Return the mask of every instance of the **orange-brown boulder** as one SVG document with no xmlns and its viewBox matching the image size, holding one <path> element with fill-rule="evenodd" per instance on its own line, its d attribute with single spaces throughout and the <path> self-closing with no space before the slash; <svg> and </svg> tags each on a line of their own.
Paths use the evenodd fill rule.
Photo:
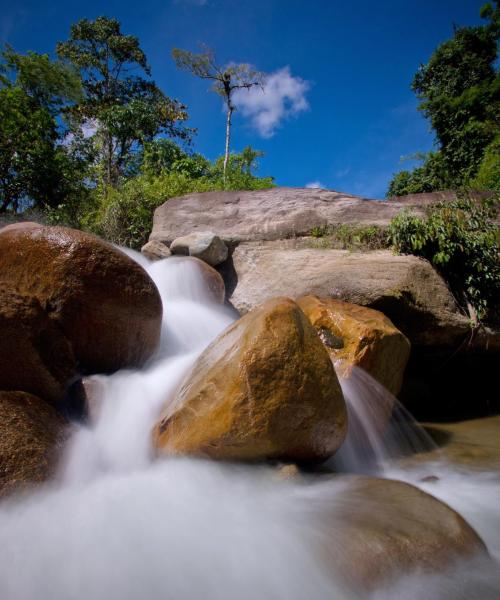
<svg viewBox="0 0 500 600">
<path fill-rule="evenodd" d="M 155 350 L 159 341 L 162 309 L 160 296 L 152 280 L 136 262 L 109 244 L 90 234 L 62 227 L 16 228 L 0 233 L 0 286 L 37 299 L 42 308 L 59 327 L 71 344 L 74 355 L 82 372 L 110 372 L 124 367 L 139 366 L 147 360 Z"/>
<path fill-rule="evenodd" d="M 11 391 L 0 391 L 0 497 L 26 488 L 49 479 L 54 473 L 65 441 L 69 434 L 69 425 L 53 407 L 35 396 L 23 392 Z"/>
<path fill-rule="evenodd" d="M 461 558 L 470 557 L 479 552 L 487 557 L 487 550 L 481 538 L 461 516 L 447 505 L 428 494 L 409 484 L 399 481 L 363 476 L 338 476 L 339 488 L 333 487 L 333 496 L 321 500 L 322 529 L 323 533 L 321 556 L 353 587 L 368 588 L 387 583 L 400 576 L 417 572 L 439 572 Z"/>
<path fill-rule="evenodd" d="M 78 373 L 70 344 L 57 324 L 49 318 L 36 298 L 26 296 L 5 288 L 0 288 L 0 390 L 20 390 L 37 395 L 50 402 L 55 404 L 61 401 L 67 388 Z"/>
<path fill-rule="evenodd" d="M 379 311 L 334 299 L 314 296 L 304 296 L 296 301 L 317 331 L 337 367 L 339 373 L 347 377 L 353 366 L 360 366 L 394 395 L 398 394 L 401 388 L 404 372 L 410 351 L 410 343 L 404 334 L 399 331 L 388 318 Z"/>
<path fill-rule="evenodd" d="M 239 460 L 260 460 L 268 458 L 278 458 L 296 461 L 324 460 L 336 451 L 345 437 L 347 424 L 346 409 L 339 383 L 327 352 L 304 314 L 294 302 L 286 298 L 277 298 L 269 301 L 232 324 L 202 353 L 171 404 L 167 405 L 153 434 L 156 449 L 162 453 L 183 453 L 209 456 L 216 459 Z"/>
</svg>

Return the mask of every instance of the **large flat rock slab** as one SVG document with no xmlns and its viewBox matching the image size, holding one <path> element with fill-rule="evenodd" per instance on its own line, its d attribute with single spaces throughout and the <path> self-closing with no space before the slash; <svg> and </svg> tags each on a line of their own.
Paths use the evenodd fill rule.
<svg viewBox="0 0 500 600">
<path fill-rule="evenodd" d="M 349 224 L 387 226 L 393 217 L 404 208 L 412 207 L 418 214 L 422 214 L 430 199 L 420 202 L 418 197 L 407 200 L 397 198 L 385 201 L 373 200 L 334 191 L 315 189 L 278 187 L 265 190 L 249 191 L 224 191 L 196 193 L 170 199 L 155 210 L 153 228 L 150 239 L 170 244 L 175 238 L 199 231 L 211 231 L 229 243 L 254 240 L 272 240 L 309 235 L 313 228 L 329 225 Z"/>
<path fill-rule="evenodd" d="M 339 299 L 380 310 L 417 345 L 447 346 L 460 343 L 470 330 L 468 319 L 461 314 L 450 291 L 443 280 L 428 261 L 412 256 L 394 255 L 390 250 L 384 250 L 359 253 L 339 250 L 292 247 L 280 242 L 254 243 L 241 243 L 235 250 L 232 257 L 235 276 L 230 302 L 243 314 L 270 298 L 277 296 L 285 296 L 295 299 L 308 294 Z"/>
</svg>

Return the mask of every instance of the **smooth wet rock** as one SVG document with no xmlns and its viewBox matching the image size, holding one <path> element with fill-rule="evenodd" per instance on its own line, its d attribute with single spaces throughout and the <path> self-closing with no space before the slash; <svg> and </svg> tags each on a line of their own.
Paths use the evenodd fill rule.
<svg viewBox="0 0 500 600">
<path fill-rule="evenodd" d="M 312 326 L 297 305 L 289 299 L 277 298 L 267 302 L 231 325 L 204 351 L 185 380 L 172 404 L 165 407 L 153 436 L 158 453 L 202 455 L 217 459 L 253 461 L 274 458 L 295 461 L 316 461 L 325 459 L 336 451 L 345 437 L 347 424 L 345 403 L 331 360 Z"/>
<path fill-rule="evenodd" d="M 330 298 L 319 298 L 315 296 L 305 296 L 298 299 L 297 303 L 318 332 L 330 355 L 335 362 L 339 362 L 337 369 L 345 377 L 349 376 L 353 366 L 361 367 L 373 377 L 395 396 L 399 393 L 410 352 L 410 344 L 408 340 L 383 313 L 376 310 Z"/>
<path fill-rule="evenodd" d="M 486 547 L 480 537 L 459 514 L 441 501 L 411 485 L 398 481 L 369 477 L 343 476 L 338 478 L 339 486 L 322 507 L 324 535 L 322 540 L 324 560 L 353 586 L 368 589 L 388 582 L 403 575 L 418 572 L 437 573 L 450 566 L 458 559 L 471 557 L 477 554 L 487 555 Z"/>
<path fill-rule="evenodd" d="M 53 476 L 69 433 L 69 425 L 54 408 L 36 396 L 22 392 L 12 391 L 0 391 L 0 497 L 29 488 L 46 480 Z"/>
<path fill-rule="evenodd" d="M 420 453 L 402 461 L 404 465 L 417 465 L 429 462 L 446 460 L 451 463 L 479 471 L 500 471 L 500 415 L 496 414 L 485 417 L 450 423 L 425 423 L 424 428 L 439 448 L 426 453 Z"/>
<path fill-rule="evenodd" d="M 77 375 L 77 367 L 71 345 L 58 324 L 49 317 L 36 298 L 19 293 L 4 287 L 0 287 L 0 390 L 21 390 L 41 397 L 51 403 L 58 404 L 62 402 L 66 391 Z"/>
<path fill-rule="evenodd" d="M 158 260 L 170 257 L 172 253 L 167 245 L 159 241 L 151 241 L 143 245 L 140 252 L 150 260 Z"/>
<path fill-rule="evenodd" d="M 203 261 L 212 266 L 219 265 L 227 259 L 228 255 L 228 248 L 221 238 L 212 232 L 196 232 L 185 236 L 177 238 L 173 241 L 170 247 L 170 251 L 175 255 L 183 255 L 195 257 Z"/>
<path fill-rule="evenodd" d="M 161 299 L 155 285 L 146 272 L 133 260 L 109 244 L 92 235 L 63 227 L 43 227 L 12 230 L 0 234 L 0 286 L 37 299 L 42 308 L 70 342 L 79 369 L 83 372 L 108 372 L 127 367 L 140 366 L 153 354 L 159 342 L 162 313 Z"/>
</svg>

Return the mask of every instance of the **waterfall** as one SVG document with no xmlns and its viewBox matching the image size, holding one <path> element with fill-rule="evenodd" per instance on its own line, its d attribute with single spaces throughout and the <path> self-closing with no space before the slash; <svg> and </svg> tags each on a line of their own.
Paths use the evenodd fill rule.
<svg viewBox="0 0 500 600">
<path fill-rule="evenodd" d="M 164 309 L 161 342 L 157 355 L 140 371 L 126 371 L 92 378 L 96 395 L 96 416 L 88 425 L 78 425 L 66 451 L 59 478 L 27 496 L 10 499 L 0 503 L 0 600 L 165 600 L 305 600 L 391 600 L 396 598 L 442 600 L 493 600 L 500 595 L 500 575 L 486 563 L 462 563 L 442 575 L 406 577 L 388 588 L 363 595 L 347 586 L 341 575 L 318 556 L 317 541 L 325 536 L 324 506 L 332 511 L 331 533 L 335 531 L 335 498 L 342 485 L 331 476 L 281 481 L 271 466 L 232 465 L 181 457 L 156 460 L 151 456 L 150 432 L 161 408 L 174 400 L 176 390 L 204 348 L 235 319 L 232 311 L 214 303 L 195 262 L 185 259 L 168 259 L 152 263 L 132 251 L 127 252 L 148 271 L 160 291 Z M 359 471 L 379 470 L 382 474 L 414 482 L 434 494 L 431 483 L 420 483 L 420 471 L 404 471 L 390 463 L 390 458 L 408 451 L 428 448 L 429 441 L 400 407 L 387 432 L 383 436 L 378 425 L 377 407 L 386 392 L 363 371 L 355 369 L 350 378 L 341 382 L 348 405 L 350 430 L 346 445 L 333 461 L 334 467 Z M 494 554 L 500 553 L 498 477 L 463 475 L 440 465 L 438 492 L 476 526 Z M 475 484 L 484 492 L 479 506 L 472 498 Z"/>
<path fill-rule="evenodd" d="M 432 439 L 395 397 L 368 373 L 359 367 L 353 366 L 348 377 L 339 377 L 348 412 L 349 429 L 345 442 L 329 463 L 336 471 L 364 473 L 382 473 L 388 461 L 415 453 L 435 450 L 436 446 Z M 389 419 L 387 415 L 391 411 L 392 406 L 392 413 Z"/>
<path fill-rule="evenodd" d="M 233 321 L 234 317 L 226 307 L 214 303 L 195 262 L 181 258 L 165 259 L 151 264 L 138 253 L 128 250 L 128 254 L 142 265 L 154 280 L 162 299 L 164 316 L 159 350 L 148 366 L 141 371 L 120 371 L 110 376 L 95 376 L 89 379 L 95 383 L 99 415 L 96 423 L 91 426 L 81 426 L 73 438 L 63 466 L 63 478 L 69 482 L 86 481 L 105 472 L 123 472 L 147 467 L 151 461 L 150 450 L 150 433 L 162 407 L 174 398 L 176 390 L 204 348 Z"/>
</svg>

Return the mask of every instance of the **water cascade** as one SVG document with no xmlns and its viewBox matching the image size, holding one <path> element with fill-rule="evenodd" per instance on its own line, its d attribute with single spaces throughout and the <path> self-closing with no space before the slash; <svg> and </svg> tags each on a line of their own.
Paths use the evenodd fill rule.
<svg viewBox="0 0 500 600">
<path fill-rule="evenodd" d="M 329 462 L 336 471 L 380 474 L 387 463 L 393 459 L 420 452 L 435 450 L 436 446 L 432 439 L 395 397 L 368 373 L 355 365 L 347 378 L 339 378 L 348 409 L 349 423 L 348 436 L 340 449 Z M 387 406 L 393 406 L 391 417 L 387 425 Z"/>
<path fill-rule="evenodd" d="M 387 588 L 363 594 L 349 586 L 338 572 L 319 557 L 316 543 L 324 535 L 323 508 L 328 507 L 335 527 L 336 499 L 343 485 L 330 476 L 280 480 L 273 467 L 232 465 L 185 458 L 152 460 L 149 434 L 162 405 L 174 398 L 176 389 L 204 348 L 235 318 L 229 310 L 212 302 L 205 283 L 191 262 L 181 259 L 168 259 L 151 264 L 134 254 L 154 279 L 163 299 L 165 319 L 158 356 L 140 372 L 125 371 L 93 378 L 99 392 L 95 420 L 75 430 L 57 481 L 27 496 L 5 501 L 0 506 L 0 596 L 1 600 L 148 600 L 153 598 L 223 600 L 293 600 L 416 599 L 445 600 L 500 598 L 500 572 L 487 561 L 462 564 L 444 574 L 406 577 Z M 380 475 L 407 480 L 444 499 L 469 519 L 489 546 L 491 554 L 500 560 L 500 487 L 497 474 L 464 474 L 443 463 L 405 469 L 390 461 L 395 455 L 429 448 L 429 441 L 400 407 L 385 437 L 369 425 L 375 421 L 373 397 L 385 392 L 360 370 L 341 383 L 350 408 L 351 432 L 345 447 L 332 462 L 334 468 L 353 471 L 377 471 Z M 437 483 L 422 482 L 423 471 L 437 474 Z"/>
</svg>

